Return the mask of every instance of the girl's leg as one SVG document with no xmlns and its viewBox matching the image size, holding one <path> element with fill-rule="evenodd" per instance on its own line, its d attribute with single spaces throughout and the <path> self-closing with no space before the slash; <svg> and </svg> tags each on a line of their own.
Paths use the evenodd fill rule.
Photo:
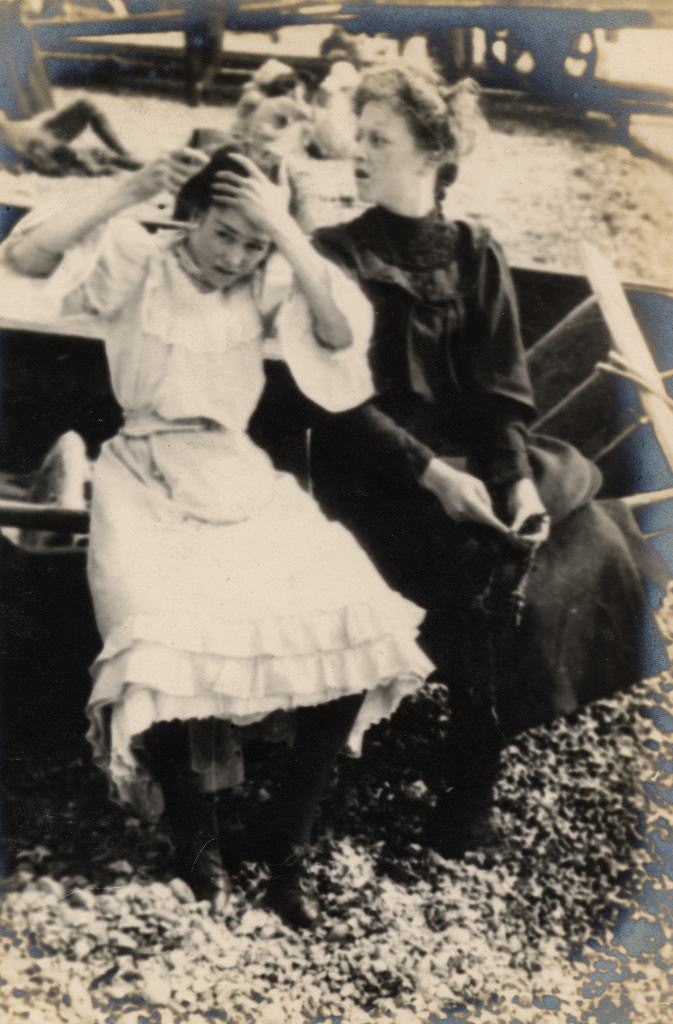
<svg viewBox="0 0 673 1024">
<path fill-rule="evenodd" d="M 230 891 L 230 882 L 222 861 L 219 846 L 219 831 L 217 819 L 217 801 L 215 795 L 205 795 L 199 783 L 199 778 L 190 766 L 190 754 L 187 723 L 174 721 L 155 724 L 145 735 L 145 753 L 148 764 L 155 778 L 161 784 L 165 805 L 165 814 L 175 848 L 177 872 L 190 886 L 198 899 L 209 900 L 214 912 L 220 913 L 225 909 Z"/>
<path fill-rule="evenodd" d="M 295 743 L 275 801 L 252 830 L 271 869 L 271 878 L 268 889 L 268 902 L 285 921 L 294 927 L 311 927 L 317 922 L 319 908 L 315 894 L 311 892 L 303 868 L 303 851 L 309 845 L 321 798 L 325 790 L 336 759 L 346 742 L 363 701 L 363 694 L 346 697 L 317 706 L 298 709 Z"/>
</svg>

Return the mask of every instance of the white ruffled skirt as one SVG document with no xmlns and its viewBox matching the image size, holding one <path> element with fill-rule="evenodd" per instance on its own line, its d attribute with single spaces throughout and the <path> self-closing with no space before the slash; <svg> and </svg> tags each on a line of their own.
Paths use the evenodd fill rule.
<svg viewBox="0 0 673 1024">
<path fill-rule="evenodd" d="M 265 455 L 244 435 L 228 435 L 226 453 L 213 457 L 225 439 L 218 432 L 211 440 L 206 433 L 117 437 L 105 446 L 95 468 L 88 572 L 97 620 L 105 644 L 92 669 L 94 684 L 88 708 L 95 759 L 108 775 L 113 796 L 147 814 L 158 812 L 148 796 L 152 785 L 133 748 L 143 732 L 158 721 L 220 718 L 241 726 L 259 722 L 272 713 L 367 692 L 349 742 L 356 753 L 368 726 L 390 715 L 404 697 L 419 687 L 432 667 L 415 642 L 423 612 L 387 586 L 352 536 L 341 525 L 329 522 L 291 476 L 274 472 Z M 205 519 L 209 506 L 215 522 Z"/>
</svg>

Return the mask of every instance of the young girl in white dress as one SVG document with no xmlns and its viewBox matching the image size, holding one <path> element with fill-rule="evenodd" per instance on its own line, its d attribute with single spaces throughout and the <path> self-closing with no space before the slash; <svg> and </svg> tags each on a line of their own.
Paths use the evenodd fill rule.
<svg viewBox="0 0 673 1024">
<path fill-rule="evenodd" d="M 392 713 L 401 699 L 419 685 L 431 667 L 415 643 L 422 612 L 388 588 L 350 534 L 341 525 L 329 523 L 291 475 L 279 473 L 245 432 L 264 385 L 263 357 L 283 357 L 304 394 L 330 411 L 340 412 L 366 400 L 373 390 L 365 357 L 373 320 L 368 301 L 338 267 L 318 255 L 286 211 L 282 193 L 248 160 L 222 149 L 204 166 L 187 164 L 198 157 L 184 150 L 147 167 L 74 210 L 37 210 L 22 221 L 6 244 L 7 258 L 20 273 L 47 277 L 43 300 L 55 315 L 90 315 L 105 343 L 114 392 L 124 412 L 124 426 L 103 448 L 95 466 L 88 571 L 103 648 L 93 667 L 89 738 L 115 798 L 149 816 L 165 809 L 175 841 L 178 871 L 218 911 L 226 904 L 228 880 L 204 791 L 239 781 L 235 727 L 278 722 L 279 712 L 296 711 L 296 742 L 265 837 L 273 870 L 267 900 L 292 926 L 309 926 L 318 918 L 316 898 L 304 890 L 299 849 L 309 841 L 317 806 L 338 751 L 349 736 L 355 749 L 369 724 Z M 123 212 L 168 185 L 193 212 L 188 229 L 150 234 Z M 204 738 L 218 751 L 204 760 Z"/>
</svg>

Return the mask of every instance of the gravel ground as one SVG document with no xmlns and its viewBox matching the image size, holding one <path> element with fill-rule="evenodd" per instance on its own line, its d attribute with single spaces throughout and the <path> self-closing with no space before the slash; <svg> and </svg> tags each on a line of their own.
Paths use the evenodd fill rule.
<svg viewBox="0 0 673 1024">
<path fill-rule="evenodd" d="M 529 1024 L 588 1022 L 662 1024 L 673 1019 L 673 900 L 670 886 L 673 824 L 669 789 L 673 767 L 671 696 L 673 678 L 669 673 L 548 727 L 533 729 L 509 746 L 497 794 L 497 819 L 503 843 L 454 863 L 424 855 L 416 837 L 432 798 L 421 778 L 436 781 L 445 710 L 443 689 L 432 685 L 403 708 L 394 725 L 376 730 L 360 763 L 345 759 L 324 811 L 312 867 L 325 904 L 325 921 L 313 936 L 294 935 L 259 903 L 261 871 L 241 872 L 225 921 L 212 919 L 183 883 L 171 878 L 166 837 L 159 827 L 142 824 L 106 803 L 81 741 L 72 738 L 66 758 L 17 763 L 13 794 L 31 810 L 20 822 L 19 865 L 2 902 L 0 1010 L 8 1024 L 21 1020 L 141 1024 L 211 1020 L 269 1022 L 310 1021 L 341 1014 L 348 1024 L 378 1020 L 427 1022 L 451 1005 L 455 1020 Z M 272 783 L 272 768 L 249 785 L 245 800 L 260 799 Z"/>
<path fill-rule="evenodd" d="M 170 874 L 168 842 L 160 827 L 146 825 L 108 804 L 80 735 L 64 736 L 58 753 L 38 757 L 19 749 L 13 762 L 11 791 L 18 808 L 19 868 L 6 887 L 1 911 L 0 1013 L 4 1021 L 164 1024 L 210 1020 L 280 1024 L 342 1016 L 345 1024 L 383 1020 L 406 1024 L 442 1019 L 511 1024 L 665 1024 L 673 1019 L 673 715 L 670 672 L 548 727 L 535 728 L 508 747 L 496 798 L 502 845 L 453 863 L 427 857 L 416 840 L 432 799 L 425 782 L 436 779 L 446 712 L 442 689 L 430 687 L 404 707 L 393 726 L 376 730 L 360 763 L 345 758 L 324 810 L 313 867 L 326 907 L 325 923 L 313 937 L 292 934 L 260 905 L 260 872 L 240 872 L 226 920 L 215 921 Z M 478 216 L 494 230 L 514 262 L 575 270 L 577 239 L 589 237 L 613 257 L 624 277 L 670 283 L 673 260 L 673 178 L 665 168 L 554 118 L 543 124 L 533 109 L 524 118 L 500 109 L 489 134 L 481 138 L 450 199 L 454 211 Z M 130 146 L 143 157 L 188 136 L 193 125 L 221 125 L 231 112 L 206 106 L 197 113 L 168 100 L 97 95 Z M 273 779 L 273 765 L 242 794 L 241 800 L 263 799 Z M 57 89 L 59 102 L 73 94 Z"/>
</svg>

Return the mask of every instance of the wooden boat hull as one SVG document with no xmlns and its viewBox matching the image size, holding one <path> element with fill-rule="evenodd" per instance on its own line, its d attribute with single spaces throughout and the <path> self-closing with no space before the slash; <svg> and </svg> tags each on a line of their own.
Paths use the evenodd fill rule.
<svg viewBox="0 0 673 1024">
<path fill-rule="evenodd" d="M 528 346 L 531 369 L 541 400 L 542 416 L 556 409 L 548 425 L 557 434 L 578 442 L 585 451 L 615 441 L 628 423 L 636 422 L 635 430 L 611 448 L 601 463 L 605 476 L 605 494 L 613 496 L 672 487 L 673 472 L 660 453 L 649 425 L 637 423 L 642 411 L 634 384 L 609 377 L 581 388 L 595 361 L 606 357 L 611 345 L 610 334 L 591 298 L 588 282 L 579 276 L 518 268 L 513 271 L 521 302 L 524 336 Z M 85 552 L 82 548 L 29 550 L 11 540 L 0 514 L 0 556 L 3 560 L 0 594 L 4 632 L 0 645 L 2 663 L 4 716 L 8 728 L 31 744 L 45 739 L 36 723 L 49 722 L 48 737 L 58 737 L 60 728 L 84 729 L 84 708 L 89 690 L 88 667 L 100 646 L 85 576 Z M 0 333 L 0 359 L 2 366 L 2 429 L 0 433 L 0 471 L 17 474 L 35 469 L 56 439 L 67 430 L 76 430 L 84 437 L 91 457 L 120 424 L 120 412 L 111 390 L 102 344 L 87 338 L 5 328 Z M 628 299 L 662 371 L 673 365 L 669 328 L 673 315 L 673 294 L 663 289 L 635 285 L 627 288 Z M 673 496 L 659 505 L 648 505 L 637 514 L 654 550 L 673 568 L 670 525 L 673 520 Z M 526 705 L 521 717 L 507 726 L 513 733 L 545 717 L 543 697 L 538 708 Z M 662 590 L 659 586 L 649 594 L 655 608 L 661 602 Z M 10 517 L 4 521 L 18 527 L 26 524 Z"/>
<path fill-rule="evenodd" d="M 113 395 L 102 344 L 80 337 L 39 331 L 0 328 L 0 357 L 2 364 L 2 428 L 0 432 L 0 472 L 24 473 L 36 468 L 55 440 L 67 430 L 76 430 L 86 441 L 89 454 L 94 457 L 103 441 L 117 430 L 122 416 Z M 540 410 L 545 415 L 566 395 L 591 376 L 592 364 L 607 357 L 611 345 L 610 334 L 595 304 L 590 303 L 573 318 L 572 314 L 591 296 L 588 281 L 580 276 L 525 268 L 514 268 L 514 278 L 520 300 L 523 333 Z M 546 421 L 545 431 L 576 443 L 588 456 L 595 457 L 640 413 L 635 388 L 626 382 L 598 380 Z M 645 334 L 661 371 L 670 370 L 673 360 L 669 339 L 673 310 L 673 291 L 633 284 L 625 289 L 633 310 Z M 657 468 L 645 473 L 642 465 L 633 468 L 631 456 L 618 444 L 603 467 L 608 496 L 618 496 L 673 484 L 673 479 L 659 480 Z M 634 442 L 639 452 L 648 427 L 644 426 Z"/>
</svg>

